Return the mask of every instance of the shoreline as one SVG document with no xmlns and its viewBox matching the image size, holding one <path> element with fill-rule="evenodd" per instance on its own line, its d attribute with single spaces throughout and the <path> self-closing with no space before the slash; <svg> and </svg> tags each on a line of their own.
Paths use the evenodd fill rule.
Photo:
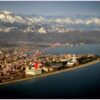
<svg viewBox="0 0 100 100">
<path fill-rule="evenodd" d="M 8 82 L 0 83 L 0 87 L 2 85 L 5 85 L 19 82 L 28 80 L 33 79 L 40 78 L 46 76 L 53 75 L 59 73 L 70 71 L 76 70 L 82 68 L 86 67 L 90 65 L 97 64 L 95 63 L 100 63 L 100 60 L 94 60 L 94 61 L 84 64 L 80 65 L 70 68 L 66 69 L 62 69 L 62 70 L 49 73 L 42 74 L 38 76 L 34 76 L 23 78 L 24 79 L 15 80 Z"/>
</svg>

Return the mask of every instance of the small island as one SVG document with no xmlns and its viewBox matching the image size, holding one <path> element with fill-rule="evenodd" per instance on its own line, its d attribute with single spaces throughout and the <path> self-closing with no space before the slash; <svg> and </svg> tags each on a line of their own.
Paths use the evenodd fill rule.
<svg viewBox="0 0 100 100">
<path fill-rule="evenodd" d="M 1 49 L 0 52 L 0 85 L 16 82 L 24 80 L 28 80 L 28 79 L 41 77 L 50 75 L 66 71 L 74 70 L 75 69 L 85 67 L 89 65 L 94 64 L 98 62 L 100 62 L 100 57 L 98 55 L 90 54 L 58 54 L 54 55 L 48 54 L 49 55 L 43 54 L 41 54 L 38 52 L 35 54 L 28 55 L 28 54 L 23 51 L 25 50 L 19 50 L 5 49 Z"/>
</svg>

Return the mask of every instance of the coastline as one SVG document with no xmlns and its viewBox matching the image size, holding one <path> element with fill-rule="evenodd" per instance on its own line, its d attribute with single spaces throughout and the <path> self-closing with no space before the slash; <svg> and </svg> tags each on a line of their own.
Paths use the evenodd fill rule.
<svg viewBox="0 0 100 100">
<path fill-rule="evenodd" d="M 19 82 L 24 81 L 31 79 L 41 78 L 42 77 L 51 75 L 63 72 L 71 71 L 81 68 L 88 67 L 90 65 L 97 64 L 95 63 L 100 63 L 100 60 L 94 60 L 94 61 L 84 64 L 77 66 L 71 68 L 65 69 L 62 70 L 49 73 L 47 73 L 37 76 L 27 77 L 22 79 L 16 80 L 15 80 L 8 82 L 0 83 L 0 87 L 2 85 L 5 85 Z"/>
</svg>

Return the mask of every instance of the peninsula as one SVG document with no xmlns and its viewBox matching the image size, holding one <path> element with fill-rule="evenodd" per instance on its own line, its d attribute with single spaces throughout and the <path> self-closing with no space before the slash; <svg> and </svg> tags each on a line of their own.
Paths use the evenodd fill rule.
<svg viewBox="0 0 100 100">
<path fill-rule="evenodd" d="M 39 54 L 39 52 L 36 53 L 38 54 L 32 55 L 28 55 L 25 53 L 19 50 L 18 51 L 16 50 L 10 51 L 12 50 L 1 50 L 0 53 L 0 85 L 11 83 L 22 81 L 26 80 L 31 79 L 37 78 L 50 75 L 59 73 L 67 71 L 75 70 L 76 69 L 85 67 L 96 63 L 100 62 L 100 57 L 96 55 L 92 54 L 88 54 L 84 55 L 82 54 L 78 55 L 74 54 L 68 54 L 50 55 L 45 55 Z"/>
</svg>

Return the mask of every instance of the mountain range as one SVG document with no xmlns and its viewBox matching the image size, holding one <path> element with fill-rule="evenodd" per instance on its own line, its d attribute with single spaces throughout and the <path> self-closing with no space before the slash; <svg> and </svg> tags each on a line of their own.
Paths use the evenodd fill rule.
<svg viewBox="0 0 100 100">
<path fill-rule="evenodd" d="M 34 42 L 63 42 L 61 43 L 70 42 L 76 42 L 74 41 L 83 42 L 87 41 L 94 42 L 100 42 L 98 37 L 100 34 L 100 16 L 84 16 L 80 15 L 70 16 L 46 16 L 31 14 L 33 15 L 24 15 L 7 11 L 0 11 L 0 41 L 1 43 L 6 41 L 7 42 L 15 41 Z M 93 37 L 91 37 L 92 35 Z M 92 38 L 94 37 L 94 39 Z"/>
<path fill-rule="evenodd" d="M 100 17 L 92 16 L 64 16 L 60 17 L 62 16 L 55 16 L 55 17 L 35 15 L 36 14 L 28 16 L 14 13 L 12 12 L 4 11 L 0 11 L 0 32 L 7 32 L 11 31 L 16 30 L 26 33 L 30 32 L 45 33 L 49 33 L 56 32 L 60 33 L 67 32 L 75 30 L 84 31 L 100 31 Z"/>
</svg>

